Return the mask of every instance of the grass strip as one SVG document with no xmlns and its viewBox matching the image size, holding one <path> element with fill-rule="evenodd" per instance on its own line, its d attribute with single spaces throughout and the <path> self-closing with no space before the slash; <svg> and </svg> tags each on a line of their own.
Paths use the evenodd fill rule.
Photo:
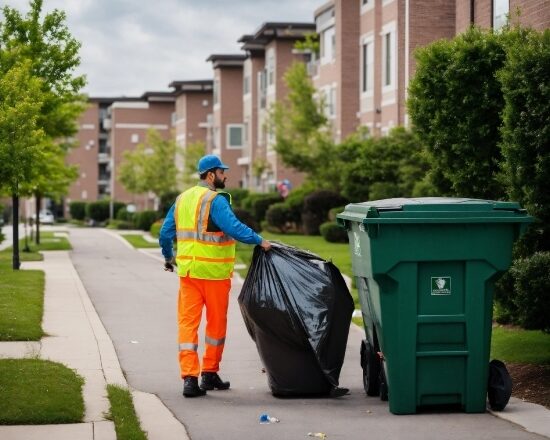
<svg viewBox="0 0 550 440">
<path fill-rule="evenodd" d="M 0 425 L 25 425 L 79 423 L 83 421 L 84 413 L 84 403 L 82 395 L 83 379 L 72 370 L 59 363 L 36 359 L 0 359 L 0 421 Z"/>
<path fill-rule="evenodd" d="M 41 325 L 43 313 L 45 276 L 43 271 L 33 270 L 22 270 L 14 271 L 11 267 L 11 252 L 0 252 L 0 341 L 39 341 L 44 334 Z"/>
<path fill-rule="evenodd" d="M 524 330 L 520 328 L 497 326 L 492 329 L 491 359 L 498 359 L 504 362 L 527 364 L 543 364 L 550 365 L 550 334 L 535 330 Z"/>
<path fill-rule="evenodd" d="M 140 234 L 121 234 L 121 236 L 125 239 L 135 248 L 160 248 L 159 244 L 157 243 L 153 243 L 148 241 Z"/>
<path fill-rule="evenodd" d="M 110 403 L 110 414 L 106 417 L 114 422 L 117 440 L 147 440 L 147 435 L 141 428 L 140 423 L 135 411 L 131 394 L 128 389 L 115 385 L 108 384 L 107 387 L 108 396 Z"/>
</svg>

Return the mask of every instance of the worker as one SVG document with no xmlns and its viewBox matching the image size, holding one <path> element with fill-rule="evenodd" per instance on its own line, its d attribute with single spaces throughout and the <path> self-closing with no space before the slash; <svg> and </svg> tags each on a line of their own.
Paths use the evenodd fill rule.
<svg viewBox="0 0 550 440">
<path fill-rule="evenodd" d="M 165 260 L 164 269 L 172 273 L 176 266 L 179 277 L 178 324 L 179 358 L 181 376 L 184 381 L 183 393 L 185 397 L 205 396 L 207 390 L 229 390 L 230 382 L 222 380 L 218 374 L 225 343 L 229 295 L 235 258 L 235 240 L 245 243 L 259 245 L 266 251 L 271 248 L 271 244 L 237 219 L 231 208 L 231 196 L 226 192 L 217 191 L 225 188 L 227 166 L 216 155 L 206 155 L 199 160 L 197 168 L 200 179 L 198 184 L 180 194 L 166 216 L 160 231 L 159 243 Z M 204 305 L 206 309 L 205 349 L 201 369 L 198 354 L 198 330 Z M 174 260 L 173 254 L 173 240 L 177 238 L 177 252 Z M 201 373 L 201 385 L 197 383 Z"/>
</svg>

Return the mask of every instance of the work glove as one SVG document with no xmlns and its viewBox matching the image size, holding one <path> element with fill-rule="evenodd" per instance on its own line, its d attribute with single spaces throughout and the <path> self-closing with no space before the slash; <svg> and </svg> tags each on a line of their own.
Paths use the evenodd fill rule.
<svg viewBox="0 0 550 440">
<path fill-rule="evenodd" d="M 165 259 L 164 268 L 165 271 L 174 272 L 174 268 L 176 265 L 175 259 L 176 258 L 173 257 Z"/>
</svg>

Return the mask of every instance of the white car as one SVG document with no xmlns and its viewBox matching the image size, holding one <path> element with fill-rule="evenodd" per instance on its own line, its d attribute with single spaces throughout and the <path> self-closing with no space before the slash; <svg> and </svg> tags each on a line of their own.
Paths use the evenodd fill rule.
<svg viewBox="0 0 550 440">
<path fill-rule="evenodd" d="M 39 220 L 41 224 L 48 224 L 53 225 L 54 223 L 54 217 L 51 211 L 47 210 L 41 210 L 39 214 Z"/>
</svg>

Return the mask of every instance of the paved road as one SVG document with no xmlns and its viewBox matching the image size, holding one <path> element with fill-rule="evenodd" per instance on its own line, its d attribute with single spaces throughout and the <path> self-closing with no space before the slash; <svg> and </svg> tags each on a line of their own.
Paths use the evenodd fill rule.
<svg viewBox="0 0 550 440">
<path fill-rule="evenodd" d="M 412 439 L 485 440 L 537 440 L 543 437 L 525 432 L 523 428 L 488 414 L 436 413 L 402 416 L 389 414 L 387 403 L 366 396 L 363 390 L 358 354 L 362 331 L 352 327 L 348 343 L 346 359 L 340 380 L 341 385 L 351 389 L 351 395 L 339 399 L 315 398 L 278 399 L 271 396 L 255 346 L 247 333 L 236 301 L 240 286 L 234 282 L 229 314 L 229 327 L 225 354 L 221 374 L 232 382 L 230 391 L 209 392 L 207 397 L 198 399 L 184 399 L 181 394 L 182 388 L 177 362 L 176 321 L 177 276 L 162 271 L 160 262 L 129 248 L 101 229 L 72 229 L 70 239 L 73 246 L 72 259 L 105 326 L 113 341 L 128 382 L 133 388 L 158 395 L 165 404 L 186 427 L 192 440 L 240 440 L 244 439 L 281 440 L 306 438 L 308 432 L 325 432 L 329 439 L 364 440 Z M 259 425 L 258 418 L 263 411 L 280 418 L 280 424 Z"/>
</svg>

